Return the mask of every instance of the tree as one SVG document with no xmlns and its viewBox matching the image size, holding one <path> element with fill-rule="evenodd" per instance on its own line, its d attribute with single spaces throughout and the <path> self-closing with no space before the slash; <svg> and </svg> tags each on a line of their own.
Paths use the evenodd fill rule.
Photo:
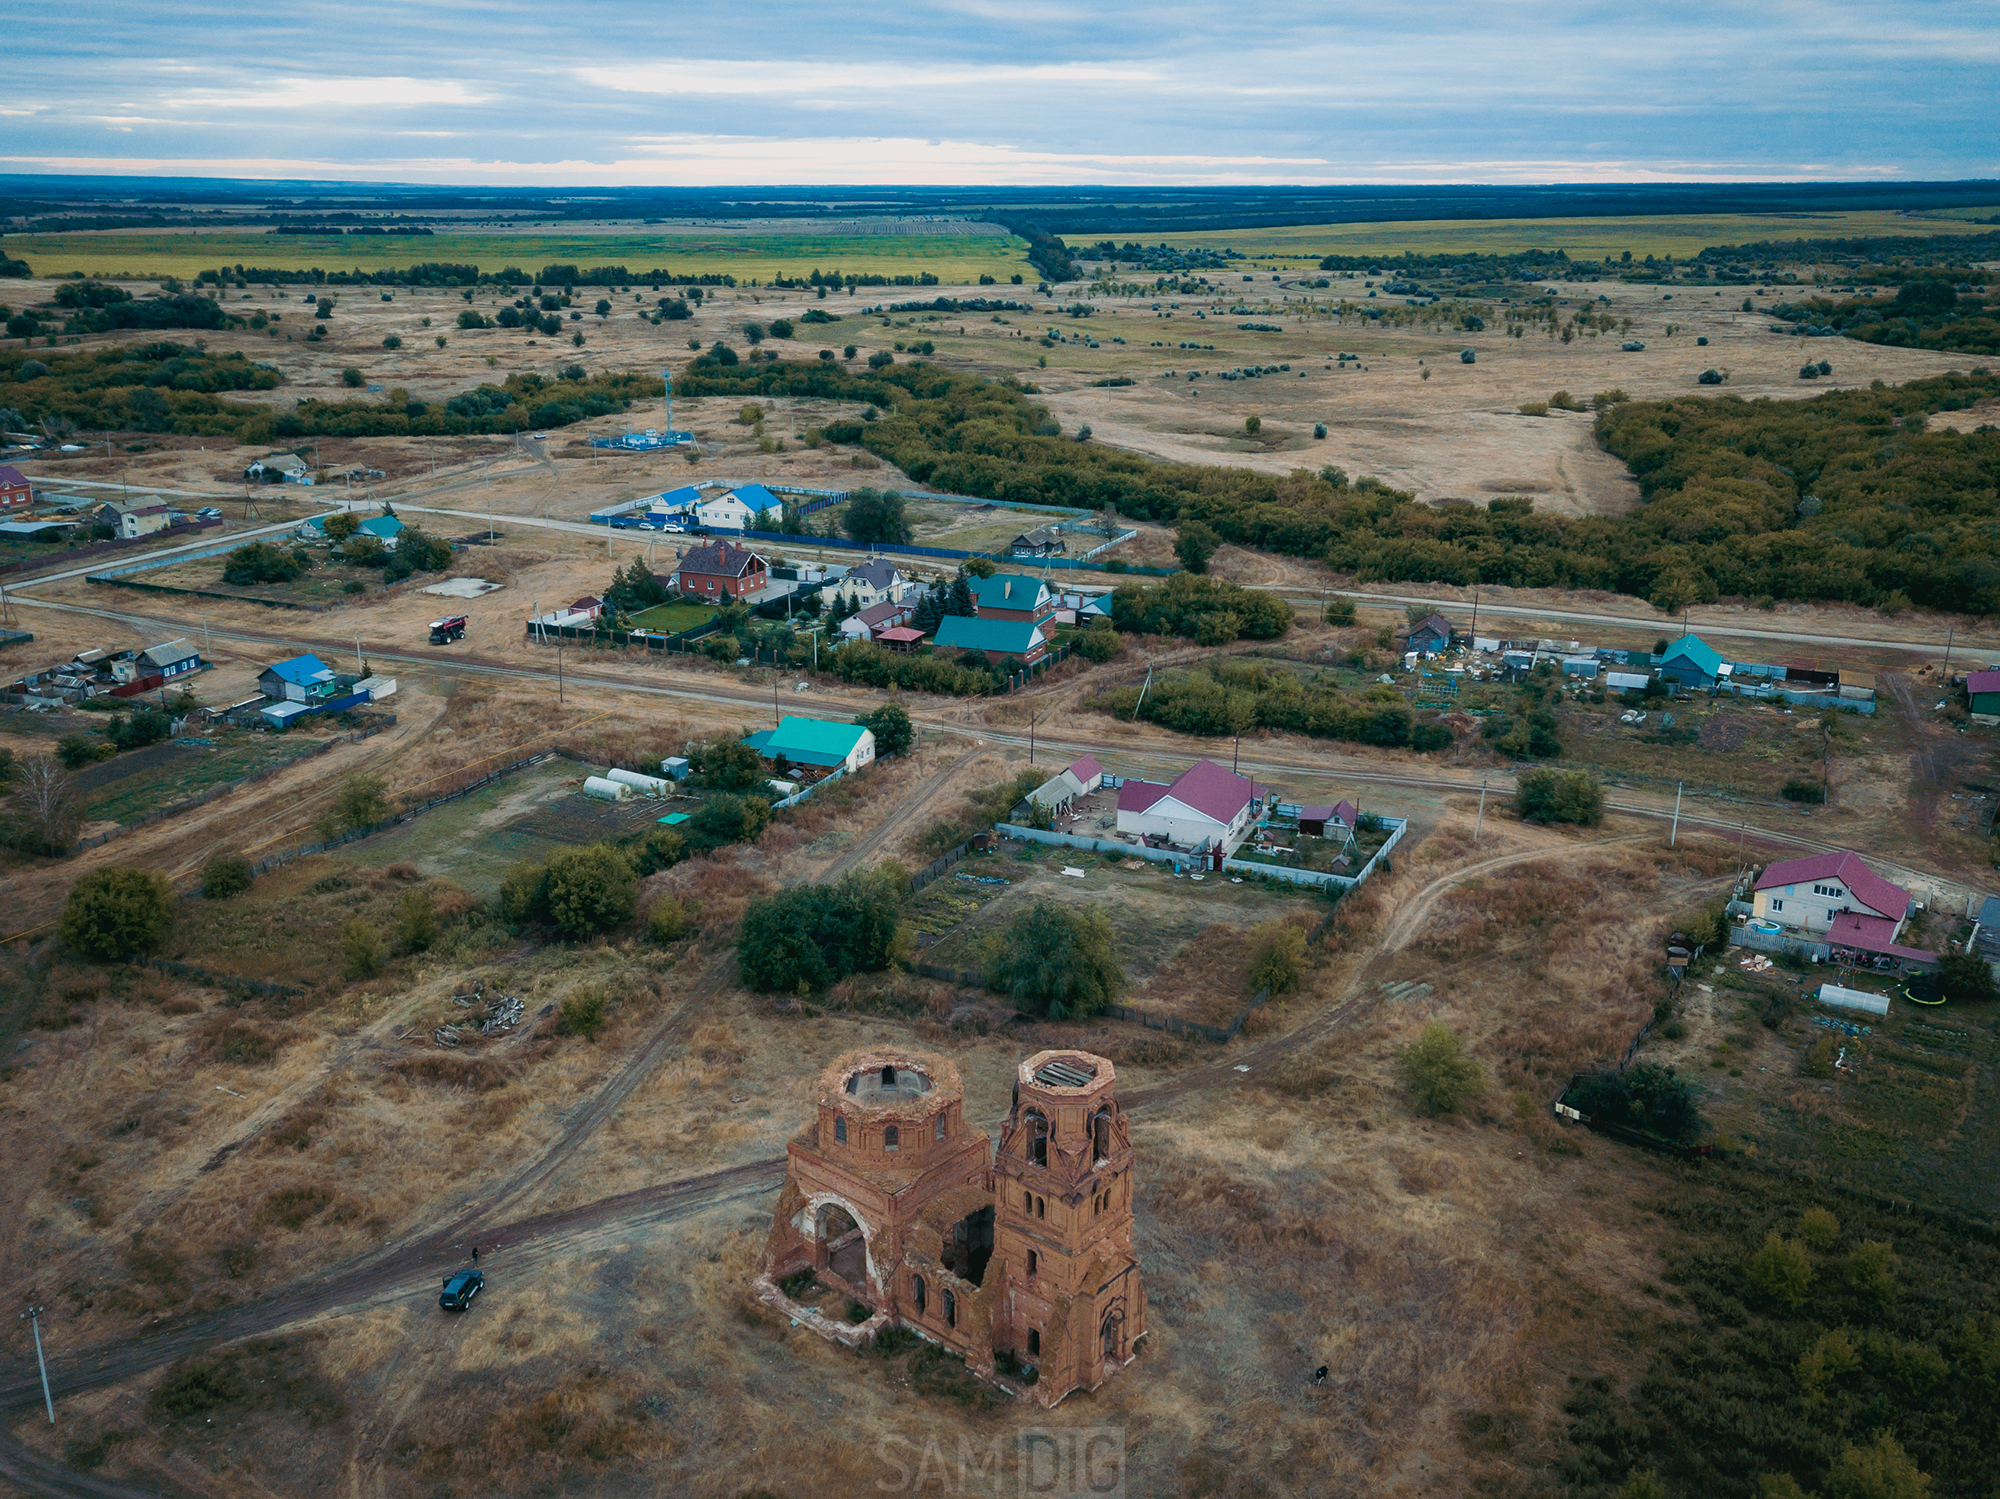
<svg viewBox="0 0 2000 1499">
<path fill-rule="evenodd" d="M 1515 800 L 1517 812 L 1527 821 L 1540 824 L 1564 823 L 1594 826 L 1601 822 L 1603 811 L 1602 787 L 1596 776 L 1590 772 L 1538 769 L 1523 776 L 1518 780 Z"/>
<path fill-rule="evenodd" d="M 1877 1311 L 1886 1310 L 1899 1294 L 1895 1274 L 1898 1262 L 1889 1245 L 1879 1241 L 1864 1241 L 1856 1245 L 1848 1257 L 1845 1268 L 1847 1282 L 1858 1298 L 1872 1305 Z"/>
<path fill-rule="evenodd" d="M 969 617 L 976 614 L 975 600 L 969 578 L 962 573 L 953 579 L 945 606 L 945 613 L 952 616 Z"/>
<path fill-rule="evenodd" d="M 84 875 L 72 887 L 57 927 L 64 946 L 86 957 L 104 962 L 153 951 L 170 931 L 176 911 L 172 886 L 165 875 L 150 871 L 115 866 Z"/>
<path fill-rule="evenodd" d="M 1206 573 L 1211 557 L 1221 544 L 1221 538 L 1211 527 L 1198 520 L 1182 521 L 1178 528 L 1174 548 L 1176 556 L 1187 571 L 1197 574 Z"/>
<path fill-rule="evenodd" d="M 338 546 L 344 543 L 356 533 L 360 525 L 359 519 L 353 513 L 345 511 L 325 517 L 321 522 L 321 528 L 333 544 Z"/>
<path fill-rule="evenodd" d="M 604 844 L 560 850 L 547 861 L 545 877 L 545 898 L 550 918 L 561 931 L 574 938 L 585 938 L 625 923 L 636 911 L 638 889 L 636 876 L 630 863 L 616 850 Z"/>
<path fill-rule="evenodd" d="M 1484 1090 L 1485 1081 L 1482 1069 L 1464 1053 L 1462 1039 L 1440 1023 L 1432 1022 L 1400 1056 L 1401 1079 L 1415 1111 L 1433 1118 L 1453 1114 Z"/>
<path fill-rule="evenodd" d="M 893 701 L 884 704 L 871 713 L 856 718 L 855 722 L 869 730 L 874 736 L 878 755 L 904 754 L 908 751 L 913 740 L 913 729 L 908 713 L 899 703 Z"/>
<path fill-rule="evenodd" d="M 341 383 L 348 388 L 359 388 L 366 382 L 363 373 L 356 367 L 345 367 L 341 373 Z"/>
<path fill-rule="evenodd" d="M 1931 1482 L 1886 1428 L 1867 1449 L 1850 1444 L 1834 1465 L 1827 1479 L 1827 1499 L 1927 1499 Z"/>
<path fill-rule="evenodd" d="M 372 926 L 357 918 L 344 925 L 341 936 L 341 950 L 349 978 L 364 979 L 372 977 L 379 972 L 385 957 L 384 947 L 380 936 Z"/>
<path fill-rule="evenodd" d="M 948 596 L 943 586 L 937 586 L 925 592 L 916 605 L 912 620 L 913 627 L 925 634 L 934 634 L 947 613 Z"/>
<path fill-rule="evenodd" d="M 391 807 L 383 777 L 357 771 L 349 774 L 343 781 L 334 801 L 334 813 L 341 828 L 350 830 L 371 826 L 384 820 L 390 815 Z"/>
<path fill-rule="evenodd" d="M 901 496 L 869 488 L 861 488 L 850 492 L 842 525 L 850 539 L 864 544 L 877 543 L 908 544 L 913 533 L 905 513 L 905 504 Z"/>
<path fill-rule="evenodd" d="M 413 952 L 427 950 L 436 939 L 438 924 L 434 905 L 429 895 L 421 890 L 409 890 L 400 897 L 397 908 L 397 939 L 404 950 Z"/>
<path fill-rule="evenodd" d="M 770 802 L 762 796 L 745 797 L 725 794 L 708 798 L 686 826 L 697 846 L 707 848 L 753 843 L 768 823 L 771 811 Z"/>
<path fill-rule="evenodd" d="M 113 747 L 101 739 L 82 732 L 74 731 L 62 735 L 56 740 L 55 756 L 64 767 L 72 770 L 84 767 L 113 752 Z"/>
<path fill-rule="evenodd" d="M 1094 664 L 1104 664 L 1122 652 L 1122 642 L 1108 621 L 1101 617 L 1074 639 L 1073 644 L 1077 653 Z"/>
<path fill-rule="evenodd" d="M 1748 1280 L 1759 1293 L 1790 1310 L 1796 1310 L 1804 1305 L 1809 1295 L 1813 1277 L 1812 1263 L 1806 1248 L 1797 1240 L 1784 1238 L 1772 1231 L 1766 1238 L 1747 1268 Z"/>
<path fill-rule="evenodd" d="M 1269 989 L 1272 995 L 1287 993 L 1295 986 L 1306 962 L 1306 936 L 1300 928 L 1278 917 L 1257 925 L 1252 932 L 1252 956 L 1248 971 L 1248 981 L 1253 990 Z"/>
<path fill-rule="evenodd" d="M 1940 993 L 1946 1001 L 1954 1003 L 1990 1003 L 2000 999 L 2000 988 L 1996 988 L 1989 963 L 1978 954 L 1948 948 L 1939 958 L 1938 974 Z"/>
<path fill-rule="evenodd" d="M 204 897 L 214 900 L 230 898 L 248 891 L 252 886 L 254 878 L 252 868 L 247 858 L 239 854 L 217 854 L 204 865 L 201 878 L 201 890 Z"/>
<path fill-rule="evenodd" d="M 1053 1020 L 1086 1018 L 1111 1006 L 1126 979 L 1116 956 L 1114 937 L 1108 920 L 1097 910 L 1073 910 L 1044 899 L 1034 904 L 993 940 L 987 967 L 987 983 L 1009 994 L 1032 1011 Z"/>
<path fill-rule="evenodd" d="M 894 868 L 851 874 L 832 886 L 793 886 L 751 902 L 743 917 L 738 944 L 739 967 L 745 986 L 764 992 L 806 993 L 819 990 L 854 973 L 883 970 L 899 955 L 900 892 L 906 881 Z"/>
<path fill-rule="evenodd" d="M 1257 435 L 1261 430 L 1261 417 L 1257 415 L 1252 415 L 1245 418 L 1244 428 L 1247 435 Z"/>
<path fill-rule="evenodd" d="M 81 820 L 81 807 L 72 779 L 52 757 L 38 756 L 22 763 L 14 796 L 21 811 L 20 841 L 27 852 L 52 855 L 65 852 L 74 840 Z"/>
<path fill-rule="evenodd" d="M 1354 625 L 1357 617 L 1355 604 L 1352 599 L 1343 597 L 1330 600 L 1325 607 L 1324 616 L 1326 623 L 1336 626 L 1349 627 Z"/>
<path fill-rule="evenodd" d="M 693 745 L 688 754 L 691 770 L 701 786 L 708 789 L 737 792 L 746 791 L 763 784 L 769 773 L 762 756 L 757 751 L 733 738 L 723 737 Z"/>
<path fill-rule="evenodd" d="M 264 542 L 253 542 L 227 553 L 223 571 L 223 581 L 231 586 L 248 586 L 260 583 L 287 582 L 297 577 L 305 568 L 295 555 Z"/>
</svg>

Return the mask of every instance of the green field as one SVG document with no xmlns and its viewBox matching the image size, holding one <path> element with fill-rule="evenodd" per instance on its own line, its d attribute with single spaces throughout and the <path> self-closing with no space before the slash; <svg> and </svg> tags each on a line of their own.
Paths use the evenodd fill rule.
<svg viewBox="0 0 2000 1499">
<path fill-rule="evenodd" d="M 231 729 L 214 730 L 205 746 L 195 747 L 185 740 L 133 752 L 91 770 L 98 772 L 127 769 L 138 762 L 138 769 L 84 790 L 85 811 L 90 819 L 132 824 L 155 811 L 193 797 L 212 787 L 297 758 L 316 749 L 323 740 L 310 734 L 267 734 Z"/>
<path fill-rule="evenodd" d="M 634 628 L 659 631 L 668 634 L 676 634 L 704 623 L 713 616 L 714 610 L 704 605 L 682 604 L 660 604 L 630 616 L 629 624 Z"/>
<path fill-rule="evenodd" d="M 729 274 L 744 282 L 821 270 L 890 276 L 932 273 L 945 283 L 972 283 L 983 273 L 1005 284 L 1013 274 L 1040 279 L 1025 259 L 1025 242 L 1011 236 L 889 235 L 721 235 L 448 233 L 422 237 L 281 235 L 248 231 L 183 234 L 111 232 L 8 236 L 8 254 L 27 261 L 38 276 L 84 274 L 114 277 L 190 276 L 204 269 L 238 265 L 283 269 L 376 270 L 428 262 L 471 263 L 490 273 L 513 265 L 533 274 L 545 264 L 623 265 L 635 273 L 653 269 L 689 274 Z"/>
<path fill-rule="evenodd" d="M 1691 256 L 1708 247 L 1771 240 L 1990 233 L 1993 229 L 1944 213 L 1861 211 L 1758 215 L 1683 215 L 1346 223 L 1192 232 L 1163 236 L 1176 248 L 1232 248 L 1245 255 L 1308 263 L 1328 254 L 1511 254 L 1531 250 L 1564 251 L 1573 258 L 1598 258 L 1622 254 Z M 1108 238 L 1122 243 L 1132 235 L 1092 231 L 1065 236 L 1073 247 Z M 1964 212 L 1983 216 L 1999 210 L 1983 208 Z"/>
</svg>

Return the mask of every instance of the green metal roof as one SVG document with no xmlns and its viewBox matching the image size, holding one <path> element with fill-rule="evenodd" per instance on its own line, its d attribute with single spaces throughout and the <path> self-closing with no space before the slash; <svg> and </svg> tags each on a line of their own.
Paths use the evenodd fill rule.
<svg viewBox="0 0 2000 1499">
<path fill-rule="evenodd" d="M 852 753 L 866 729 L 859 725 L 838 723 L 797 716 L 786 716 L 777 729 L 755 734 L 742 741 L 767 758 L 775 759 L 781 756 L 794 763 L 829 766 L 840 764 Z"/>
<path fill-rule="evenodd" d="M 1663 655 L 1662 666 L 1672 663 L 1677 658 L 1685 657 L 1710 677 L 1718 676 L 1724 661 L 1717 651 L 1693 634 L 1687 634 L 1675 641 Z"/>
<path fill-rule="evenodd" d="M 1038 626 L 1030 620 L 1006 620 L 947 615 L 940 623 L 935 641 L 939 648 L 972 649 L 1025 655 L 1033 648 L 1038 636 Z"/>
<path fill-rule="evenodd" d="M 976 583 L 974 589 L 976 604 L 978 609 L 1027 610 L 1035 608 L 1038 596 L 1046 586 L 1039 579 L 1019 574 L 997 573 Z"/>
</svg>

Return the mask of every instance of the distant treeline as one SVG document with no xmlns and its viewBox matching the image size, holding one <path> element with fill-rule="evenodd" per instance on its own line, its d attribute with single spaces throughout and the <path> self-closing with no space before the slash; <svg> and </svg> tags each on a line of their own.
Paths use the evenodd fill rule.
<svg viewBox="0 0 2000 1499">
<path fill-rule="evenodd" d="M 1082 279 L 1083 272 L 1062 240 L 1026 217 L 1018 215 L 996 215 L 996 221 L 1028 244 L 1027 259 L 1051 284 Z"/>
<path fill-rule="evenodd" d="M 514 266 L 489 273 L 470 263 L 424 262 L 405 267 L 374 270 L 264 267 L 240 264 L 203 270 L 194 278 L 198 284 L 213 285 L 418 286 L 448 288 L 490 286 L 509 291 L 530 286 L 582 286 L 623 287 L 638 285 L 736 286 L 736 279 L 730 274 L 699 274 L 652 269 L 635 273 L 621 265 L 580 268 L 574 265 L 547 265 L 535 274 Z"/>
<path fill-rule="evenodd" d="M 808 289 L 822 287 L 828 289 L 883 286 L 929 286 L 941 284 L 938 276 L 927 272 L 889 276 L 875 273 L 827 272 L 815 268 L 808 276 L 796 278 L 781 275 L 773 278 L 769 284 L 779 289 Z"/>
<path fill-rule="evenodd" d="M 168 341 L 144 345 L 68 353 L 0 351 L 0 406 L 20 412 L 25 420 L 60 419 L 86 432 L 129 431 L 225 436 L 248 445 L 313 436 L 468 435 L 554 427 L 627 409 L 636 398 L 660 398 L 664 384 L 658 376 L 623 374 L 590 375 L 574 364 L 553 380 L 531 373 L 511 375 L 500 385 L 485 384 L 441 402 L 418 401 L 392 390 L 386 399 L 305 400 L 291 410 L 277 411 L 223 400 L 228 392 L 273 389 L 283 382 L 278 371 L 237 354 L 214 354 Z"/>
<path fill-rule="evenodd" d="M 345 236 L 432 236 L 436 231 L 427 227 L 405 226 L 388 226 L 373 224 L 346 228 L 329 224 L 280 224 L 267 232 L 278 235 Z"/>
</svg>

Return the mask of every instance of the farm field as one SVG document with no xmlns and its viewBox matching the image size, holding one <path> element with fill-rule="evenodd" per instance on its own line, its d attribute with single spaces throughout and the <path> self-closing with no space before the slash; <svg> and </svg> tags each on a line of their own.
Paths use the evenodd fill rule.
<svg viewBox="0 0 2000 1499">
<path fill-rule="evenodd" d="M 518 266 L 532 276 L 546 264 L 624 265 L 635 274 L 654 269 L 689 275 L 723 274 L 767 284 L 774 276 L 805 276 L 814 269 L 886 276 L 931 274 L 946 282 L 974 281 L 983 273 L 1005 282 L 1015 273 L 1037 278 L 1025 258 L 1025 242 L 1004 234 L 655 234 L 639 232 L 591 234 L 532 232 L 439 233 L 427 236 L 327 236 L 211 231 L 187 233 L 100 231 L 77 233 L 8 236 L 9 254 L 27 260 L 38 275 L 127 277 L 190 276 L 204 269 L 238 265 L 278 269 L 375 270 L 431 262 L 474 264 L 487 273 Z"/>
<path fill-rule="evenodd" d="M 219 727 L 203 736 L 190 736 L 131 751 L 84 769 L 75 776 L 87 818 L 94 823 L 129 823 L 218 785 L 294 759 L 316 749 L 325 736 L 306 731 L 275 734 Z"/>
<path fill-rule="evenodd" d="M 1315 262 L 1327 254 L 1366 255 L 1508 254 L 1529 250 L 1564 251 L 1573 259 L 1622 255 L 1690 257 L 1706 247 L 1775 240 L 1991 232 L 1991 227 L 1966 222 L 1969 216 L 1994 212 L 1986 208 L 1931 212 L 1845 211 L 1758 215 L 1645 215 L 1568 218 L 1451 220 L 1342 223 L 1181 232 L 1161 236 L 1176 249 L 1233 249 L 1247 256 L 1284 262 Z M 1073 248 L 1102 240 L 1156 242 L 1150 236 L 1081 230 L 1064 238 Z"/>
<path fill-rule="evenodd" d="M 919 953 L 924 962 L 977 970 L 986 939 L 1042 899 L 1101 912 L 1111 921 L 1128 982 L 1119 1002 L 1144 1010 L 1226 1026 L 1251 998 L 1242 976 L 1248 965 L 1251 928 L 1268 919 L 1295 920 L 1310 927 L 1326 907 L 1311 895 L 1278 893 L 1252 882 L 1232 883 L 1228 875 L 1211 872 L 1197 882 L 1150 861 L 1028 843 L 1004 845 L 1005 856 L 970 860 L 923 891 L 914 902 L 913 922 L 930 942 Z M 1004 889 L 959 875 L 1008 881 Z M 1064 868 L 1081 868 L 1083 878 L 1065 875 Z"/>
</svg>

